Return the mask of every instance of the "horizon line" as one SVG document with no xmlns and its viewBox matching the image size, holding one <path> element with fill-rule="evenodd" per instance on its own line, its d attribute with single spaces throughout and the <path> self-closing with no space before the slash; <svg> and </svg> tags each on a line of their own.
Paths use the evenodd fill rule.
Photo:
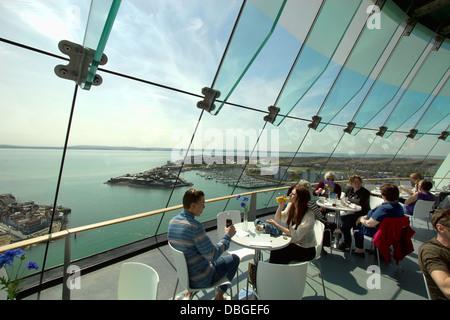
<svg viewBox="0 0 450 320">
<path fill-rule="evenodd" d="M 74 145 L 72 146 L 68 146 L 67 149 L 90 150 L 132 150 L 153 151 L 151 150 L 167 151 L 174 150 L 174 148 L 160 147 L 144 147 L 122 146 L 115 146 L 93 145 Z M 0 149 L 5 149 L 9 148 L 16 149 L 63 149 L 63 146 L 24 146 L 16 145 L 0 144 Z M 299 154 L 328 154 L 325 152 L 299 152 Z M 292 153 L 296 153 L 293 151 L 279 151 L 277 153 L 281 154 Z M 211 151 L 216 149 L 192 149 L 192 151 L 202 151 L 206 150 Z M 409 157 L 413 158 L 421 158 L 426 155 L 415 155 Z M 249 152 L 249 150 L 229 150 L 235 152 Z M 368 154 L 368 155 L 384 157 L 390 155 Z M 433 157 L 437 157 L 445 159 L 447 157 L 443 155 L 430 156 Z M 221 152 L 226 152 L 229 151 L 225 149 Z M 265 153 L 270 151 L 266 150 Z M 178 148 L 176 149 L 183 150 Z M 226 154 L 223 155 L 226 156 Z"/>
</svg>

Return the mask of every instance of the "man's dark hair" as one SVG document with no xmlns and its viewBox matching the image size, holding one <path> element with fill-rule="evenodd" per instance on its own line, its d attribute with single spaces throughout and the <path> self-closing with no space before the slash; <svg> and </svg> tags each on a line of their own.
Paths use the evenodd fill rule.
<svg viewBox="0 0 450 320">
<path fill-rule="evenodd" d="M 386 199 L 388 201 L 392 201 L 390 202 L 397 201 L 398 201 L 399 197 L 399 191 L 398 187 L 393 184 L 391 184 L 387 183 L 387 184 L 382 185 L 380 189 L 381 193 Z"/>
<path fill-rule="evenodd" d="M 190 189 L 186 191 L 183 198 L 183 205 L 184 209 L 188 210 L 190 207 L 192 203 L 197 203 L 204 195 L 203 191 L 194 189 Z"/>
</svg>

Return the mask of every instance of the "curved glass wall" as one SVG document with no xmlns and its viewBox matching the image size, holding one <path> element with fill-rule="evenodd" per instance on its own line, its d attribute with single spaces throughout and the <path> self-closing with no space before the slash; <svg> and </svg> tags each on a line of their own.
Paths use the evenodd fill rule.
<svg viewBox="0 0 450 320">
<path fill-rule="evenodd" d="M 17 1 L 0 1 L 0 53 L 2 74 L 0 78 L 0 134 L 1 245 L 23 238 L 48 233 L 50 220 L 54 230 L 76 227 L 179 205 L 185 191 L 192 187 L 204 190 L 208 199 L 286 185 L 304 179 L 314 183 L 320 181 L 326 172 L 332 170 L 344 181 L 355 172 L 367 180 L 381 176 L 406 177 L 415 170 L 434 177 L 449 152 L 449 141 L 437 138 L 449 129 L 449 76 L 450 50 L 447 38 L 435 52 L 435 31 L 418 24 L 409 36 L 404 35 L 408 16 L 391 1 L 372 13 L 374 3 L 365 0 L 331 1 L 242 0 L 186 1 L 169 0 L 102 2 L 56 1 L 41 2 Z M 178 210 L 126 223 L 81 233 L 72 241 L 72 259 L 77 259 L 166 232 L 168 222 Z M 98 66 L 96 74 L 102 77 L 102 85 L 76 89 L 75 82 L 56 77 L 54 66 L 68 64 L 67 57 L 57 49 L 61 39 L 80 44 L 89 40 L 97 50 L 103 44 L 108 63 Z M 213 220 L 219 211 L 240 209 L 240 202 L 233 198 L 208 204 L 199 221 Z M 211 87 L 221 92 L 211 113 L 199 109 L 196 104 L 204 99 L 203 87 Z M 63 241 L 49 243 L 46 268 L 62 263 Z M 257 196 L 257 208 L 273 207 L 279 191 Z M 43 261 L 46 244 L 27 249 L 27 257 L 36 262 Z M 281 109 L 272 123 L 267 121 L 269 105 Z M 316 114 L 322 118 L 316 129 L 308 127 Z M 350 120 L 357 126 L 348 134 L 343 131 Z M 108 23 L 111 28 L 107 40 L 100 37 Z M 376 135 L 380 125 L 388 128 L 383 137 Z M 179 173 L 184 186 L 172 187 Z M 406 138 L 412 128 L 419 132 L 412 138 Z M 142 182 L 153 187 L 138 186 L 129 180 Z M 115 8 L 115 19 L 107 19 Z"/>
</svg>

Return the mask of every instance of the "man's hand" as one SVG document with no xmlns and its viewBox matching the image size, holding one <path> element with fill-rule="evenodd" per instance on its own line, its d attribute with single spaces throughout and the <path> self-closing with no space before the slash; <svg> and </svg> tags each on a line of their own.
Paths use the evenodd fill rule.
<svg viewBox="0 0 450 320">
<path fill-rule="evenodd" d="M 226 227 L 224 228 L 224 232 L 230 235 L 230 237 L 232 237 L 236 234 L 236 230 L 234 225 L 230 225 L 232 226 Z"/>
</svg>

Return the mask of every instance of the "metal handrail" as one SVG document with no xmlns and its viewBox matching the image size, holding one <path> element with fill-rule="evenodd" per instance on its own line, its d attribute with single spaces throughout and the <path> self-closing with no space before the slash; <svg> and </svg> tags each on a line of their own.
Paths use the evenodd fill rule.
<svg viewBox="0 0 450 320">
<path fill-rule="evenodd" d="M 1 253 L 7 250 L 11 250 L 37 244 L 62 238 L 66 236 L 75 234 L 86 231 L 100 228 L 112 225 L 135 220 L 167 212 L 178 210 L 183 208 L 182 204 L 170 207 L 151 211 L 105 221 L 83 226 L 71 228 L 46 235 L 24 240 L 0 247 L 0 253 Z M 290 188 L 287 186 L 282 187 L 255 191 L 244 193 L 240 194 L 244 196 L 260 193 L 280 190 Z M 205 203 L 220 201 L 235 198 L 237 195 L 232 195 L 205 200 Z"/>
<path fill-rule="evenodd" d="M 130 221 L 176 210 L 182 209 L 182 204 L 170 207 L 151 211 L 105 221 L 83 226 L 71 228 L 46 235 L 24 240 L 0 247 L 0 253 L 6 251 L 29 246 L 66 237 L 66 236 L 75 234 L 86 231 L 100 228 L 112 225 Z M 282 186 L 284 187 L 273 188 L 254 191 L 246 193 L 241 193 L 241 195 L 246 196 L 254 194 L 262 193 L 281 190 L 289 188 L 289 186 Z M 235 198 L 236 194 L 222 197 L 205 200 L 205 203 L 209 203 L 219 201 Z M 402 180 L 409 179 L 409 177 L 403 177 L 401 178 L 382 178 L 364 179 L 364 181 Z M 450 178 L 429 178 L 432 179 L 450 179 Z M 348 180 L 335 181 L 347 183 Z M 310 185 L 315 185 L 318 183 L 313 183 Z"/>
</svg>

